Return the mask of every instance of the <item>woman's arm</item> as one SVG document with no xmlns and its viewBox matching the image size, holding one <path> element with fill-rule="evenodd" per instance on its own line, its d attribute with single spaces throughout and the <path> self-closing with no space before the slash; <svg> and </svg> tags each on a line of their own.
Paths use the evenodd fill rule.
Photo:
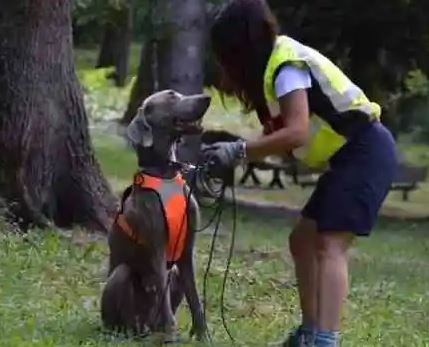
<svg viewBox="0 0 429 347">
<path fill-rule="evenodd" d="M 304 145 L 307 139 L 309 130 L 309 111 L 307 90 L 303 89 L 299 89 L 291 92 L 279 98 L 280 110 L 285 126 L 281 129 L 270 134 L 253 141 L 246 142 L 246 150 L 247 160 L 258 160 L 270 155 L 282 155 Z"/>
</svg>

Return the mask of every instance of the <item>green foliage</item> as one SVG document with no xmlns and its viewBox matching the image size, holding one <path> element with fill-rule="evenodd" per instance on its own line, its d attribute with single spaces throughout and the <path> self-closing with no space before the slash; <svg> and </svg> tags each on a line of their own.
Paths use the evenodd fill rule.
<svg viewBox="0 0 429 347">
<path fill-rule="evenodd" d="M 133 81 L 134 80 L 129 81 L 125 88 L 121 88 L 115 87 L 113 80 L 106 78 L 111 74 L 113 70 L 112 68 L 106 68 L 104 69 L 95 69 L 79 70 L 78 73 L 80 81 L 83 86 L 85 106 L 91 121 L 112 120 L 120 118 L 121 114 L 125 111 Z"/>
<path fill-rule="evenodd" d="M 100 12 L 103 12 L 105 7 L 101 1 L 87 0 L 78 0 L 73 2 L 74 6 L 73 11 L 74 24 L 78 26 L 83 26 L 94 21 L 97 21 L 100 16 Z"/>
<path fill-rule="evenodd" d="M 98 56 L 98 52 L 95 47 L 85 48 L 79 47 L 81 48 L 75 48 L 75 63 L 78 71 L 87 70 L 92 70 L 96 65 L 97 60 Z M 137 73 L 140 57 L 141 45 L 138 43 L 132 43 L 131 45 L 129 73 L 129 76 L 133 76 L 137 75 Z"/>
<path fill-rule="evenodd" d="M 110 9 L 114 9 L 118 10 L 127 4 L 128 0 L 78 0 L 74 1 L 73 14 L 75 21 L 75 25 L 82 26 L 92 22 L 105 23 L 105 21 L 109 20 L 108 14 Z"/>
<path fill-rule="evenodd" d="M 146 19 L 148 8 L 148 4 L 150 0 L 78 0 L 74 2 L 73 17 L 74 21 L 74 34 L 76 44 L 80 46 L 84 44 L 99 44 L 101 35 L 104 25 L 109 21 L 114 23 L 115 19 L 114 12 L 119 10 L 131 2 L 134 10 L 133 28 L 134 34 L 134 39 L 140 39 L 143 34 L 144 36 Z"/>
<path fill-rule="evenodd" d="M 408 128 L 410 128 L 410 133 L 414 135 L 414 141 L 419 142 L 429 143 L 429 97 L 426 98 L 415 101 L 411 109 L 408 113 L 403 116 L 406 117 L 411 117 L 412 125 Z"/>
<path fill-rule="evenodd" d="M 383 101 L 385 93 L 395 92 L 400 89 L 402 83 L 408 72 L 416 66 L 428 73 L 429 41 L 429 25 L 426 14 L 429 9 L 429 2 L 422 0 L 415 0 L 405 1 L 401 0 L 381 1 L 357 0 L 330 2 L 325 0 L 307 1 L 291 0 L 286 7 L 281 0 L 269 0 L 276 12 L 281 22 L 283 30 L 320 50 L 337 61 L 362 88 L 373 98 Z"/>
<path fill-rule="evenodd" d="M 113 68 L 99 68 L 101 69 L 82 70 L 78 72 L 78 76 L 81 82 L 85 87 L 86 90 L 90 92 L 100 89 L 108 89 L 109 85 L 107 81 L 106 76 L 107 76 L 114 71 Z"/>
<path fill-rule="evenodd" d="M 409 72 L 404 81 L 406 90 L 406 97 L 427 97 L 429 94 L 429 81 L 427 77 L 421 70 L 417 69 L 418 70 L 413 70 Z"/>
<path fill-rule="evenodd" d="M 123 138 L 121 138 L 114 134 L 96 128 L 94 129 L 92 138 L 97 157 L 102 159 L 100 163 L 103 173 L 108 177 L 113 190 L 119 194 L 123 192 L 122 191 L 130 182 L 137 168 L 137 163 L 135 154 L 126 144 Z"/>
<path fill-rule="evenodd" d="M 73 36 L 75 45 L 89 44 L 100 43 L 106 10 L 105 2 L 102 0 L 78 0 L 74 2 L 74 6 L 72 15 L 73 21 Z"/>
<path fill-rule="evenodd" d="M 404 81 L 405 91 L 400 104 L 398 115 L 400 118 L 401 133 L 411 133 L 417 141 L 429 142 L 429 81 L 426 75 L 421 70 L 417 69 L 409 72 Z"/>
</svg>

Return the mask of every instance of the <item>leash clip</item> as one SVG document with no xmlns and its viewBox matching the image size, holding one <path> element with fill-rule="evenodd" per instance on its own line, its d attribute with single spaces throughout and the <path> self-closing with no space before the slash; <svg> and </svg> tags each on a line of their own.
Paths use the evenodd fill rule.
<svg viewBox="0 0 429 347">
<path fill-rule="evenodd" d="M 197 168 L 198 167 L 194 165 L 189 163 L 180 163 L 181 167 L 181 171 L 185 172 L 183 173 L 188 173 L 192 171 L 195 171 Z"/>
</svg>

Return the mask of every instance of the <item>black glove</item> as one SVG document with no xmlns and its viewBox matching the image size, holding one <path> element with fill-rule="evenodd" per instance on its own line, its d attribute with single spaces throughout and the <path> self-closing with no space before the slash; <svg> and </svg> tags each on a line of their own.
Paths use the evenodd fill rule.
<svg viewBox="0 0 429 347">
<path fill-rule="evenodd" d="M 205 162 L 209 163 L 209 174 L 213 177 L 224 178 L 230 170 L 234 168 L 242 162 L 246 158 L 245 141 L 240 140 L 236 142 L 218 142 L 203 148 L 204 158 Z"/>
</svg>

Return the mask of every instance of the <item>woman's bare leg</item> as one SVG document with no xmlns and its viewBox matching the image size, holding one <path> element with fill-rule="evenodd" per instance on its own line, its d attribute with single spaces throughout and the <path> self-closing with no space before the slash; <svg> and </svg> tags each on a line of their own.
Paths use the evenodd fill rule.
<svg viewBox="0 0 429 347">
<path fill-rule="evenodd" d="M 324 232 L 318 233 L 316 242 L 317 252 L 318 273 L 317 280 L 317 317 L 316 326 L 319 331 L 339 331 L 342 308 L 348 293 L 348 252 L 354 239 L 354 234 L 346 232 Z"/>
<path fill-rule="evenodd" d="M 298 223 L 291 234 L 289 240 L 290 250 L 294 260 L 295 266 L 295 271 L 298 283 L 298 288 L 302 313 L 302 322 L 304 327 L 314 327 L 317 321 L 317 277 L 318 269 L 317 258 L 315 250 L 317 237 L 317 230 L 316 223 L 310 219 L 302 218 Z"/>
</svg>

